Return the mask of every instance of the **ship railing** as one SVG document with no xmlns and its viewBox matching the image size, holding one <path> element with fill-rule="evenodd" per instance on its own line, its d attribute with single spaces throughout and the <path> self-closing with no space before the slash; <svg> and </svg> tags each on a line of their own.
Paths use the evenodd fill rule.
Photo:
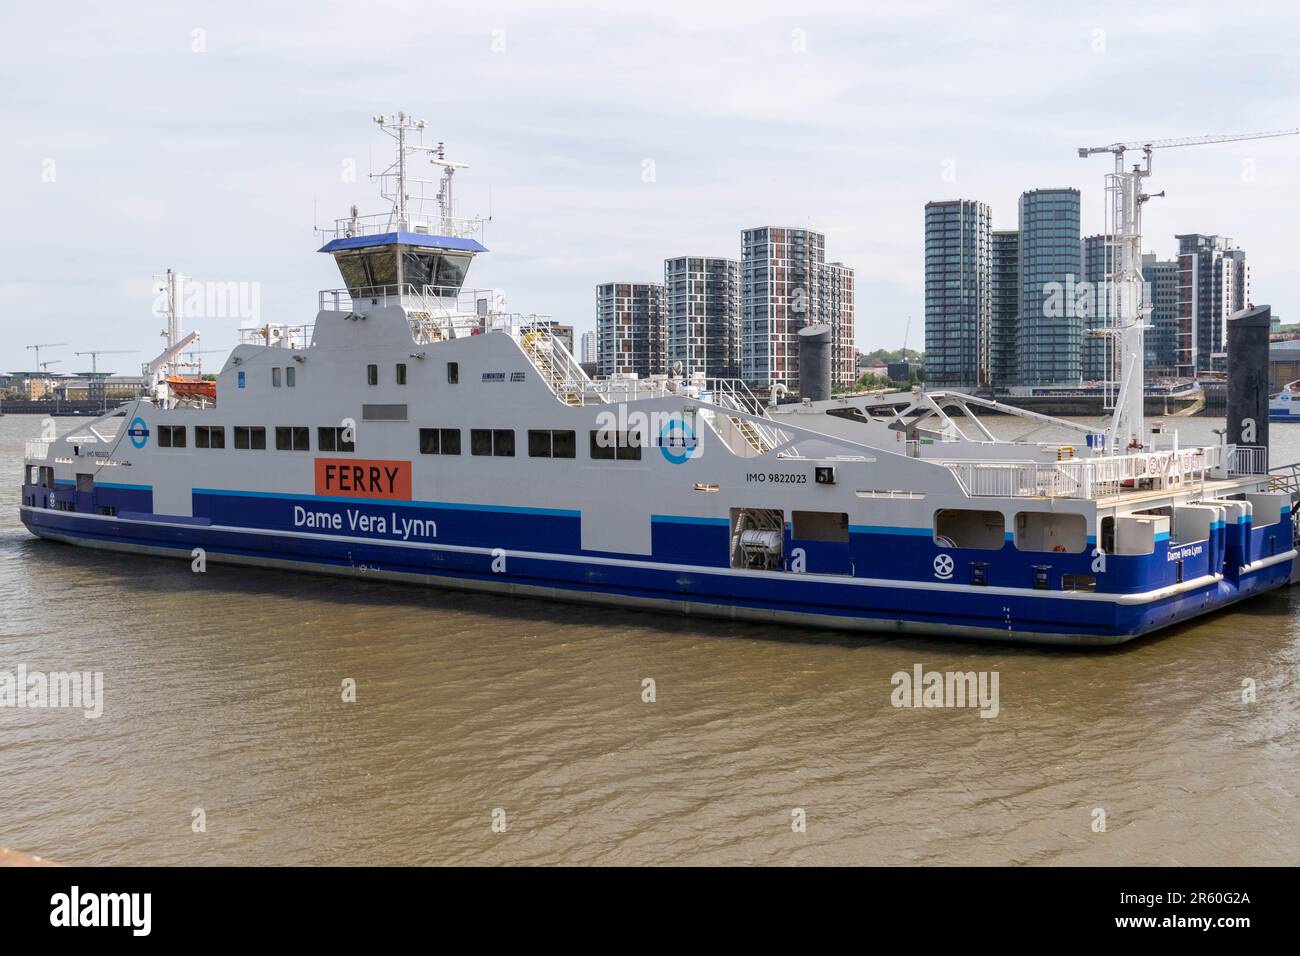
<svg viewBox="0 0 1300 956">
<path fill-rule="evenodd" d="M 1174 486 L 1225 474 L 1234 475 L 1230 462 L 1235 452 L 1234 446 L 1215 445 L 1129 455 L 1070 460 L 1051 463 L 1016 461 L 939 461 L 955 476 L 968 495 L 978 497 L 1061 497 L 1090 499 L 1119 493 L 1143 479 L 1161 480 Z"/>
<path fill-rule="evenodd" d="M 24 456 L 27 459 L 34 459 L 45 460 L 48 456 L 50 443 L 46 441 L 36 440 L 26 440 Z"/>
<path fill-rule="evenodd" d="M 1262 446 L 1236 445 L 1231 447 L 1231 453 L 1228 465 L 1228 472 L 1231 476 L 1238 477 L 1269 474 L 1268 449 Z"/>
<path fill-rule="evenodd" d="M 706 379 L 706 397 L 722 407 L 750 416 L 765 417 L 763 404 L 742 380 L 731 379 Z M 743 439 L 759 453 L 764 453 L 785 442 L 784 434 L 761 421 L 750 418 L 731 417 L 730 422 Z"/>
<path fill-rule="evenodd" d="M 482 297 L 492 294 L 487 290 L 465 290 L 456 286 L 395 284 L 321 290 L 318 294 L 318 311 L 356 312 L 359 307 L 401 305 L 413 310 L 442 314 L 451 314 L 461 310 L 475 313 L 476 303 L 468 300 L 475 296 Z"/>
<path fill-rule="evenodd" d="M 278 347 L 300 349 L 309 347 L 315 327 L 311 324 L 293 326 L 272 324 L 266 324 L 259 326 L 238 328 L 238 343 L 268 347 Z"/>
<path fill-rule="evenodd" d="M 334 219 L 334 226 L 321 228 L 321 234 L 331 239 L 337 239 L 405 232 L 440 237 L 482 239 L 483 220 L 476 218 L 452 217 L 425 217 L 409 215 L 406 222 L 402 224 L 392 212 Z"/>
</svg>

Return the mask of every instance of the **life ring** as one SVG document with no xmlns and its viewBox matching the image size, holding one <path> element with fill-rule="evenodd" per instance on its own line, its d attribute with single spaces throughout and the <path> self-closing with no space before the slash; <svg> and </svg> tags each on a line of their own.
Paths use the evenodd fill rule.
<svg viewBox="0 0 1300 956">
<path fill-rule="evenodd" d="M 1148 475 L 1155 475 L 1158 470 L 1158 462 L 1157 458 L 1153 456 L 1154 457 L 1149 458 L 1147 463 Z"/>
<path fill-rule="evenodd" d="M 1063 545 L 1058 545 L 1053 548 L 1053 552 L 1064 553 L 1068 549 Z"/>
</svg>

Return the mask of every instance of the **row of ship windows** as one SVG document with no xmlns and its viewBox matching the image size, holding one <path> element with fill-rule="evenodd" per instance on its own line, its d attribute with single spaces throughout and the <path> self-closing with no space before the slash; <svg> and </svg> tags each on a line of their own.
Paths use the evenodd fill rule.
<svg viewBox="0 0 1300 956">
<path fill-rule="evenodd" d="M 591 430 L 589 434 L 589 457 L 593 460 L 641 460 L 642 442 L 638 433 Z M 528 434 L 528 453 L 530 457 L 576 459 L 576 432 L 572 430 L 529 429 Z M 477 456 L 515 457 L 515 432 L 511 429 L 470 429 L 470 454 Z M 419 450 L 421 454 L 461 455 L 461 428 L 419 428 Z M 305 426 L 275 426 L 274 431 L 274 449 L 285 451 L 310 451 L 310 428 Z M 317 450 L 323 452 L 354 452 L 356 443 L 349 436 L 349 430 L 342 427 L 317 427 Z M 234 448 L 241 450 L 265 450 L 267 446 L 267 428 L 262 426 L 232 426 Z M 226 445 L 226 426 L 194 426 L 194 447 L 205 449 L 224 449 Z M 160 448 L 187 448 L 187 425 L 158 425 L 157 442 Z"/>
<path fill-rule="evenodd" d="M 277 388 L 282 387 L 296 387 L 296 369 L 292 366 L 285 367 L 271 367 L 272 386 Z M 407 385 L 407 364 L 398 362 L 395 366 L 395 381 L 397 385 Z M 367 367 L 367 384 L 373 386 L 379 385 L 379 365 L 370 363 Z M 447 367 L 447 380 L 449 384 L 458 384 L 459 379 L 457 362 L 448 362 Z"/>
</svg>

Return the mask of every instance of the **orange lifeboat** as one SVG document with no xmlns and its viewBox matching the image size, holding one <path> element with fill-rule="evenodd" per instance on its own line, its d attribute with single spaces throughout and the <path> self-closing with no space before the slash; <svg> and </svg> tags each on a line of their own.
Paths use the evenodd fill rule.
<svg viewBox="0 0 1300 956">
<path fill-rule="evenodd" d="M 189 399 L 202 398 L 215 401 L 216 395 L 216 381 L 178 376 L 168 376 L 166 380 L 168 386 L 176 397 L 182 399 Z"/>
</svg>

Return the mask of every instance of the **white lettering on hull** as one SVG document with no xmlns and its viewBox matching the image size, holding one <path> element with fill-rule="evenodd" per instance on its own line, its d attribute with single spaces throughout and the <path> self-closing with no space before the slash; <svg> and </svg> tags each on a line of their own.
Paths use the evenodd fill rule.
<svg viewBox="0 0 1300 956">
<path fill-rule="evenodd" d="M 435 520 L 424 518 L 409 518 L 392 511 L 389 516 L 368 514 L 354 509 L 346 509 L 343 515 L 337 512 L 309 510 L 296 504 L 293 509 L 293 524 L 295 528 L 334 531 L 348 530 L 356 533 L 394 537 L 406 541 L 417 539 L 431 540 L 437 538 L 437 526 Z"/>
</svg>

